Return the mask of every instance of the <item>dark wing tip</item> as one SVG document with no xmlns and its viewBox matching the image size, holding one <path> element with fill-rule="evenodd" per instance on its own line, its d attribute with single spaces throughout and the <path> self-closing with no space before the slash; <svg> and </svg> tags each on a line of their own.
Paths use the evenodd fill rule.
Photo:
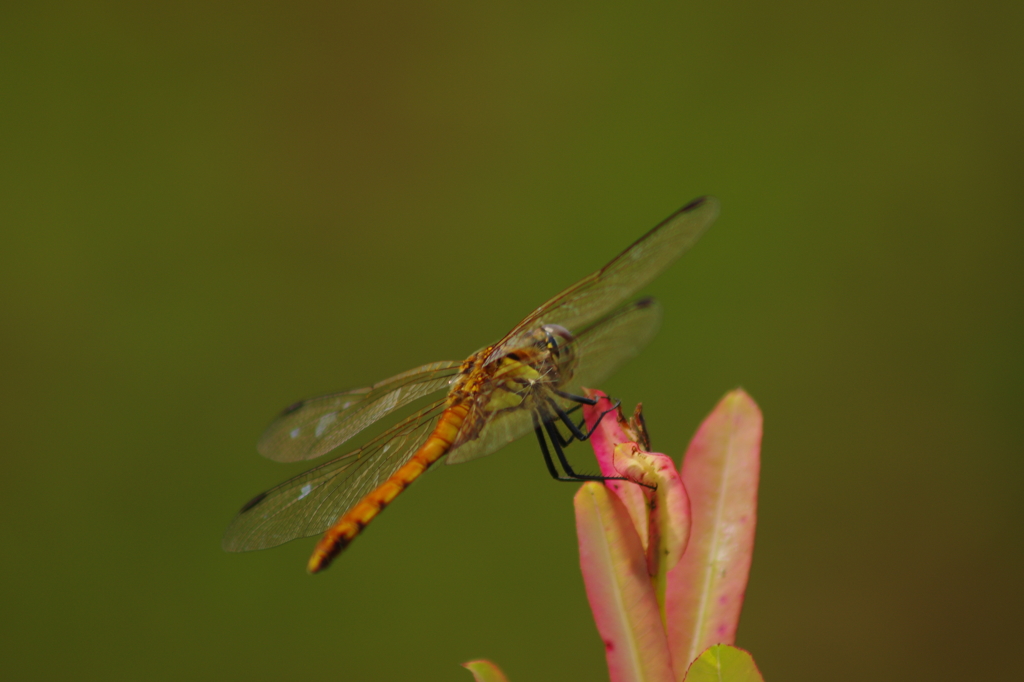
<svg viewBox="0 0 1024 682">
<path fill-rule="evenodd" d="M 652 296 L 645 296 L 638 300 L 634 303 L 634 307 L 641 309 L 649 308 L 656 304 L 656 299 Z"/>
<path fill-rule="evenodd" d="M 720 203 L 714 196 L 706 195 L 695 199 L 676 211 L 662 222 L 658 227 L 662 225 L 673 221 L 683 215 L 691 213 L 702 214 L 694 217 L 701 221 L 703 227 L 694 234 L 693 240 L 708 226 L 713 223 L 719 212 L 720 208 Z"/>
<path fill-rule="evenodd" d="M 294 412 L 303 406 L 309 401 L 306 400 L 300 400 L 290 405 L 282 410 L 278 417 L 285 416 Z"/>
<path fill-rule="evenodd" d="M 695 199 L 683 207 L 679 212 L 687 212 L 696 208 L 702 205 L 708 200 L 708 196 L 703 196 Z"/>
<path fill-rule="evenodd" d="M 238 513 L 242 514 L 250 510 L 257 505 L 266 498 L 267 492 L 262 492 L 254 497 L 241 508 Z"/>
</svg>

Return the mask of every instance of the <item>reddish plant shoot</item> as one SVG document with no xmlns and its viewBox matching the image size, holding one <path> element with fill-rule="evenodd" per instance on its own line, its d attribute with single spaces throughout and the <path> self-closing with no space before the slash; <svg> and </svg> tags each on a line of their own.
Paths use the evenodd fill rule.
<svg viewBox="0 0 1024 682">
<path fill-rule="evenodd" d="M 600 391 L 587 392 L 599 402 L 583 411 L 602 475 L 626 479 L 583 483 L 574 500 L 582 571 L 588 597 L 605 651 L 611 682 L 764 682 L 749 652 L 733 647 L 753 552 L 762 427 L 762 417 L 756 403 L 740 388 L 727 394 L 698 428 L 678 471 L 670 457 L 652 451 L 639 405 L 630 421 Z M 499 669 L 485 660 L 466 664 L 479 682 L 506 682 Z"/>
<path fill-rule="evenodd" d="M 584 409 L 588 426 L 594 430 L 590 439 L 604 476 L 621 476 L 629 480 L 584 485 L 576 496 L 577 524 L 583 573 L 592 610 L 605 647 L 612 682 L 653 681 L 680 682 L 691 664 L 712 645 L 734 643 L 753 550 L 762 417 L 754 401 L 740 389 L 724 397 L 696 432 L 679 472 L 668 456 L 643 449 L 649 441 L 639 413 L 628 423 L 602 392 L 592 392 L 599 404 Z M 660 662 L 669 660 L 669 672 Z M 624 529 L 633 526 L 632 538 Z"/>
</svg>

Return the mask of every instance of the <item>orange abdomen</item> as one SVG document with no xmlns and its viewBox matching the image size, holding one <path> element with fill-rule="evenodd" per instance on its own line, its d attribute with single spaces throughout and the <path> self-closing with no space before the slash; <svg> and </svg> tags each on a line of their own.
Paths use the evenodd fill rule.
<svg viewBox="0 0 1024 682">
<path fill-rule="evenodd" d="M 328 529 L 317 545 L 307 565 L 309 573 L 315 573 L 327 567 L 330 563 L 391 501 L 417 478 L 431 465 L 447 453 L 459 431 L 468 412 L 467 405 L 456 405 L 446 409 L 442 414 L 433 432 L 412 457 L 383 483 L 365 496 Z"/>
</svg>

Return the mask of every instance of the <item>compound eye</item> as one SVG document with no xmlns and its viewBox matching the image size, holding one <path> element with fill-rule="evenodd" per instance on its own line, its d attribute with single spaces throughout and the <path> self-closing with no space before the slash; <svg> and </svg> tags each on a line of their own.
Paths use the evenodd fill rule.
<svg viewBox="0 0 1024 682">
<path fill-rule="evenodd" d="M 558 355 L 559 349 L 564 348 L 570 344 L 575 338 L 566 328 L 559 325 L 545 325 L 543 329 L 545 333 L 546 343 L 546 349 Z"/>
</svg>

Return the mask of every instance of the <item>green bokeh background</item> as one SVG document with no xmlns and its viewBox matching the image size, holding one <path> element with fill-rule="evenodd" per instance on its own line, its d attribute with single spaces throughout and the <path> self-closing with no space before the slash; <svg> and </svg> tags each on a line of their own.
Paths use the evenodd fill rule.
<svg viewBox="0 0 1024 682">
<path fill-rule="evenodd" d="M 310 577 L 303 571 L 313 540 L 241 556 L 221 552 L 220 535 L 241 502 L 299 470 L 259 458 L 254 441 L 277 411 L 297 398 L 373 382 L 427 361 L 461 358 L 494 339 L 544 299 L 601 265 L 674 209 L 702 193 L 720 196 L 722 217 L 689 255 L 648 288 L 665 304 L 666 321 L 654 343 L 603 387 L 629 405 L 643 400 L 657 449 L 679 455 L 702 418 L 725 391 L 742 384 L 762 406 L 766 420 L 757 547 L 738 644 L 751 650 L 768 680 L 1009 679 L 1019 674 L 1024 600 L 1024 191 L 1024 3 L 622 4 L 420 3 L 5 6 L 0 12 L 0 352 L 3 356 L 0 673 L 5 679 L 469 680 L 459 661 L 491 657 L 516 681 L 605 679 L 604 661 L 579 574 L 571 499 L 575 487 L 550 482 L 533 442 L 519 442 L 493 457 L 432 473 L 410 491 L 325 574 Z"/>
</svg>

